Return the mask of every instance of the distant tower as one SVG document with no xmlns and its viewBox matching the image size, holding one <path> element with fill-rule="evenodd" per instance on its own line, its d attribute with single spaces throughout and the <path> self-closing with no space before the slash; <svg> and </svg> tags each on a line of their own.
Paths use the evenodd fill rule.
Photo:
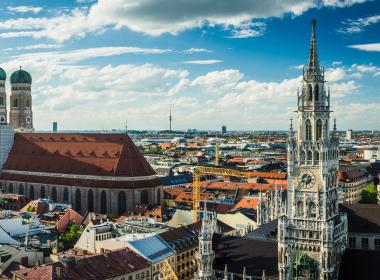
<svg viewBox="0 0 380 280">
<path fill-rule="evenodd" d="M 11 83 L 10 111 L 10 123 L 14 125 L 16 131 L 25 132 L 33 132 L 32 106 L 32 102 L 31 89 L 32 79 L 31 75 L 20 68 L 12 74 L 10 79 Z"/>
<path fill-rule="evenodd" d="M 352 140 L 352 136 L 353 130 L 352 129 L 348 129 L 346 132 L 346 138 L 348 142 L 351 142 Z"/>
<path fill-rule="evenodd" d="M 58 123 L 57 122 L 53 122 L 53 133 L 57 133 L 58 131 Z"/>
<path fill-rule="evenodd" d="M 6 97 L 5 85 L 6 79 L 6 73 L 1 67 L 0 69 L 0 124 L 6 124 L 7 122 L 7 118 Z"/>
<path fill-rule="evenodd" d="M 172 114 L 171 109 L 170 107 L 169 121 L 169 131 L 172 132 Z"/>
<path fill-rule="evenodd" d="M 311 42 L 308 64 L 304 72 L 302 84 L 302 92 L 298 94 L 298 125 L 296 137 L 290 129 L 287 151 L 288 168 L 287 212 L 278 219 L 278 264 L 280 280 L 300 279 L 321 280 L 337 280 L 341 257 L 347 245 L 347 216 L 339 211 L 338 203 L 340 190 L 337 177 L 339 169 L 339 142 L 335 135 L 336 129 L 335 122 L 332 136 L 329 129 L 330 119 L 330 94 L 325 88 L 324 69 L 320 66 L 317 52 L 315 36 L 316 23 L 313 19 Z"/>
<path fill-rule="evenodd" d="M 227 129 L 226 125 L 223 125 L 222 128 L 222 134 L 226 134 L 227 133 Z"/>
<path fill-rule="evenodd" d="M 198 271 L 196 279 L 203 280 L 209 280 L 214 279 L 213 268 L 213 263 L 215 258 L 215 254 L 212 248 L 212 241 L 213 235 L 216 229 L 216 224 L 217 220 L 216 217 L 216 213 L 211 212 L 207 212 L 206 203 L 205 205 L 203 213 L 202 225 L 200 233 L 198 238 L 199 240 L 199 248 L 196 254 L 196 258 L 198 265 Z"/>
</svg>

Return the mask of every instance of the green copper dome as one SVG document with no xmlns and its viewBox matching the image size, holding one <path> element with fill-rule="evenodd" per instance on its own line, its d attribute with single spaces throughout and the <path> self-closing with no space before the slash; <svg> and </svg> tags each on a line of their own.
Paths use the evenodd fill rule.
<svg viewBox="0 0 380 280">
<path fill-rule="evenodd" d="M 6 79 L 6 74 L 5 70 L 3 70 L 0 66 L 0 80 L 5 81 Z"/>
<path fill-rule="evenodd" d="M 24 83 L 31 84 L 32 82 L 32 78 L 30 74 L 26 71 L 25 71 L 20 68 L 21 69 L 16 71 L 11 75 L 10 82 L 11 80 L 11 84 L 18 83 Z"/>
</svg>

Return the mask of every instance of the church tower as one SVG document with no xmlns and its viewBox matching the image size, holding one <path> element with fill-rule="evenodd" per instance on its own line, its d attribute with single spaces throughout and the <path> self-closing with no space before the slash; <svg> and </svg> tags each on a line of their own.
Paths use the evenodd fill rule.
<svg viewBox="0 0 380 280">
<path fill-rule="evenodd" d="M 6 73 L 1 67 L 0 70 L 0 125 L 2 124 L 6 124 L 7 122 L 7 118 L 6 97 L 5 83 L 6 81 Z"/>
<path fill-rule="evenodd" d="M 198 271 L 196 279 L 203 280 L 210 280 L 214 279 L 213 264 L 215 258 L 215 254 L 212 248 L 212 241 L 213 235 L 216 229 L 216 224 L 217 220 L 216 217 L 216 213 L 207 212 L 206 204 L 203 212 L 202 227 L 198 238 L 199 240 L 199 246 L 198 251 L 196 254 L 196 258 L 198 265 Z"/>
<path fill-rule="evenodd" d="M 10 79 L 11 83 L 10 111 L 10 124 L 14 125 L 15 131 L 24 132 L 30 132 L 34 131 L 33 127 L 32 116 L 32 102 L 31 89 L 32 79 L 31 75 L 20 68 L 12 74 Z"/>
<path fill-rule="evenodd" d="M 286 214 L 280 217 L 278 221 L 278 252 L 279 274 L 281 280 L 300 279 L 313 279 L 324 280 L 337 279 L 341 256 L 346 247 L 347 239 L 347 218 L 345 214 L 339 212 L 338 203 L 339 190 L 337 177 L 339 165 L 338 156 L 338 140 L 335 135 L 336 128 L 335 121 L 332 135 L 330 135 L 330 92 L 325 89 L 324 69 L 320 66 L 317 52 L 315 32 L 317 22 L 313 19 L 310 50 L 307 66 L 304 70 L 302 85 L 302 90 L 298 95 L 298 113 L 297 136 L 293 131 L 292 122 L 288 142 L 288 185 Z"/>
</svg>

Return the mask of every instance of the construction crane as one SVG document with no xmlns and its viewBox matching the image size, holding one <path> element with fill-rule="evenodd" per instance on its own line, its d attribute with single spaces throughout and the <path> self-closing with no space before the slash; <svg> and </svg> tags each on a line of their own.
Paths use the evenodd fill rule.
<svg viewBox="0 0 380 280">
<path fill-rule="evenodd" d="M 219 166 L 219 146 L 217 142 L 215 145 L 215 166 Z"/>
<path fill-rule="evenodd" d="M 162 267 L 160 269 L 161 275 L 161 279 L 166 280 L 178 280 L 178 278 L 174 272 L 172 268 L 167 260 L 164 260 Z"/>
<path fill-rule="evenodd" d="M 196 167 L 193 174 L 193 209 L 195 219 L 193 220 L 199 220 L 200 200 L 200 182 L 201 176 L 207 175 L 211 175 L 227 177 L 232 177 L 247 178 L 249 177 L 249 173 L 241 171 L 234 170 L 222 168 L 212 167 Z"/>
</svg>

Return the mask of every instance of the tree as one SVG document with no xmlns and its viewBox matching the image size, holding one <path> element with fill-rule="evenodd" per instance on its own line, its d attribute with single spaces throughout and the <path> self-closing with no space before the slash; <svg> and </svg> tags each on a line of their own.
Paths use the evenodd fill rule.
<svg viewBox="0 0 380 280">
<path fill-rule="evenodd" d="M 70 227 L 69 231 L 65 232 L 66 233 L 61 234 L 60 239 L 59 237 L 61 246 L 64 249 L 68 249 L 73 248 L 76 243 L 80 237 L 82 233 L 82 231 L 79 226 L 79 225 L 75 223 Z"/>
<path fill-rule="evenodd" d="M 366 188 L 362 190 L 361 195 L 361 199 L 359 202 L 359 203 L 364 204 L 376 204 L 378 203 L 377 192 L 377 187 L 373 184 L 369 184 Z"/>
</svg>

